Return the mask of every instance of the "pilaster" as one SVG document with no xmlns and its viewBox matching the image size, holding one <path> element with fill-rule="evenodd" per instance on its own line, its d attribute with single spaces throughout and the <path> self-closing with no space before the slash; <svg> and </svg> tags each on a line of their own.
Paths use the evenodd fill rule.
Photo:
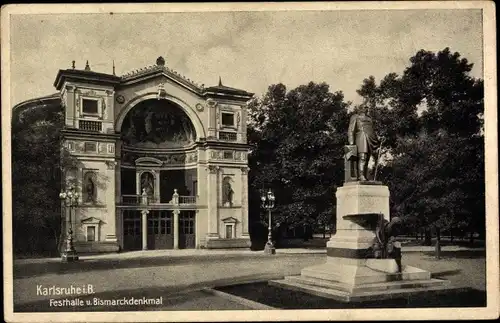
<svg viewBox="0 0 500 323">
<path fill-rule="evenodd" d="M 174 237 L 173 245 L 173 249 L 179 249 L 179 218 L 180 210 L 178 209 L 174 209 L 173 212 L 174 217 L 173 220 L 173 239 Z"/>
<path fill-rule="evenodd" d="M 208 168 L 208 181 L 207 189 L 208 199 L 207 203 L 208 209 L 208 238 L 219 238 L 218 229 L 218 192 L 218 178 L 219 166 L 209 165 Z"/>
<path fill-rule="evenodd" d="M 248 216 L 248 175 L 249 167 L 241 167 L 241 210 L 242 214 L 241 218 L 242 234 L 242 238 L 249 238 L 248 221 L 249 221 Z"/>
<path fill-rule="evenodd" d="M 116 176 L 116 168 L 117 162 L 113 160 L 111 161 L 105 161 L 106 167 L 106 173 L 110 178 L 108 186 L 106 190 L 106 207 L 107 211 L 106 224 L 109 228 L 104 238 L 105 241 L 116 242 L 117 240 L 116 231 L 117 227 L 116 223 L 117 219 L 116 212 L 116 190 L 119 185 L 116 185 L 117 181 Z"/>
<path fill-rule="evenodd" d="M 142 248 L 143 250 L 147 250 L 148 249 L 147 244 L 147 214 L 150 212 L 147 210 L 142 210 L 141 212 L 142 218 L 142 222 L 141 220 L 142 226 Z"/>
</svg>

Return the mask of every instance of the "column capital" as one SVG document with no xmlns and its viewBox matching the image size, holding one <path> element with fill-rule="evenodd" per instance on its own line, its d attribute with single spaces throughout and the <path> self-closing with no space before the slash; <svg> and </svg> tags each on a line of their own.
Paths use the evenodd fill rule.
<svg viewBox="0 0 500 323">
<path fill-rule="evenodd" d="M 107 166 L 108 171 L 109 170 L 112 170 L 116 168 L 114 167 L 118 164 L 117 163 L 116 161 L 107 161 L 105 162 Z"/>
<path fill-rule="evenodd" d="M 243 175 L 247 175 L 250 169 L 251 168 L 244 166 L 246 167 L 241 167 L 242 176 Z"/>
<path fill-rule="evenodd" d="M 217 105 L 217 101 L 213 100 L 215 99 L 210 98 L 206 100 L 207 105 L 210 107 L 216 107 Z"/>
<path fill-rule="evenodd" d="M 219 166 L 212 165 L 208 165 L 207 168 L 208 169 L 210 174 L 217 174 L 220 168 Z"/>
</svg>

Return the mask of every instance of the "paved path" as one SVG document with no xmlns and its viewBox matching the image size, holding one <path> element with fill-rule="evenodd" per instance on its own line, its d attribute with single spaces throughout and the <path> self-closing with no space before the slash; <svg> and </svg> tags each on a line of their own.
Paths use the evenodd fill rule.
<svg viewBox="0 0 500 323">
<path fill-rule="evenodd" d="M 80 260 L 121 259 L 134 259 L 160 257 L 192 257 L 232 255 L 247 256 L 267 256 L 261 251 L 253 251 L 246 249 L 185 249 L 171 250 L 145 250 L 116 253 L 89 255 L 84 255 L 80 256 Z M 286 254 L 326 254 L 326 248 L 320 248 L 310 249 L 306 248 L 287 248 L 283 249 L 276 249 L 277 255 Z M 17 259 L 13 261 L 16 264 L 48 263 L 61 261 L 60 257 L 55 258 L 39 258 Z M 434 252 L 435 246 L 403 246 L 402 252 Z M 470 248 L 458 246 L 443 246 L 441 250 L 444 252 L 469 251 L 483 251 L 485 248 Z"/>
<path fill-rule="evenodd" d="M 288 275 L 298 275 L 302 268 L 316 264 L 324 263 L 326 256 L 322 253 L 306 253 L 302 254 L 280 253 L 274 256 L 267 256 L 262 253 L 248 252 L 230 254 L 223 252 L 192 256 L 187 253 L 183 256 L 169 257 L 152 252 L 139 253 L 134 257 L 127 258 L 125 253 L 120 255 L 120 259 L 113 258 L 109 255 L 85 258 L 78 264 L 63 264 L 59 262 L 48 263 L 19 263 L 15 264 L 14 297 L 15 304 L 26 304 L 36 302 L 48 302 L 48 296 L 37 295 L 37 285 L 48 287 L 53 285 L 61 287 L 92 285 L 96 294 L 100 297 L 116 297 L 120 295 L 131 295 L 135 297 L 142 297 L 148 295 L 152 297 L 167 296 L 182 292 L 194 292 L 204 288 L 253 281 L 276 279 Z M 404 255 L 404 263 L 427 270 L 451 280 L 453 284 L 462 287 L 472 287 L 485 290 L 485 265 L 484 254 L 476 252 L 477 256 L 465 255 L 461 259 L 443 252 L 443 259 L 439 260 L 426 253 L 411 252 Z M 184 308 L 186 302 L 195 302 L 194 298 L 184 298 L 184 302 L 167 305 Z M 199 301 L 205 305 L 215 301 L 215 296 L 208 296 Z M 220 306 L 235 306 L 233 302 L 218 300 Z M 50 268 L 45 271 L 38 271 L 45 268 Z M 62 296 L 51 296 L 57 298 Z"/>
</svg>

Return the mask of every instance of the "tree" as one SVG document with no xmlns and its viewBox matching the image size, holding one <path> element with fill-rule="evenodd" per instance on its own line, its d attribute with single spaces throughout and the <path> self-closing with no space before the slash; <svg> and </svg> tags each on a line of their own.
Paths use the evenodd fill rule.
<svg viewBox="0 0 500 323">
<path fill-rule="evenodd" d="M 388 139 L 386 145 L 390 158 L 381 170 L 381 177 L 388 183 L 391 190 L 391 204 L 393 213 L 406 219 L 406 223 L 415 228 L 423 227 L 428 231 L 434 229 L 438 231 L 456 228 L 466 228 L 470 231 L 484 232 L 485 207 L 484 168 L 484 140 L 482 134 L 482 116 L 484 108 L 483 82 L 468 75 L 473 66 L 458 53 L 451 53 L 448 47 L 438 53 L 422 50 L 410 59 L 411 65 L 399 76 L 393 73 L 389 74 L 377 85 L 373 77 L 366 78 L 358 91 L 372 107 L 374 122 L 384 126 L 379 128 Z"/>
<path fill-rule="evenodd" d="M 250 201 L 254 201 L 250 207 L 251 214 L 259 214 L 258 198 L 260 190 L 273 187 L 276 197 L 277 206 L 273 214 L 274 222 L 288 226 L 310 225 L 314 226 L 318 223 L 330 223 L 335 212 L 335 199 L 334 195 L 336 188 L 343 181 L 343 148 L 348 121 L 347 106 L 341 92 L 331 93 L 326 83 L 317 84 L 312 82 L 287 92 L 286 87 L 282 84 L 271 85 L 266 94 L 249 105 L 250 119 L 248 133 L 248 141 L 254 147 L 249 159 L 250 169 Z"/>
<path fill-rule="evenodd" d="M 61 203 L 58 195 L 61 189 L 61 164 L 64 160 L 61 156 L 59 134 L 64 122 L 62 107 L 58 104 L 51 104 L 27 109 L 15 115 L 12 121 L 12 163 L 13 241 L 14 251 L 19 254 L 36 253 L 55 253 L 61 236 Z"/>
</svg>

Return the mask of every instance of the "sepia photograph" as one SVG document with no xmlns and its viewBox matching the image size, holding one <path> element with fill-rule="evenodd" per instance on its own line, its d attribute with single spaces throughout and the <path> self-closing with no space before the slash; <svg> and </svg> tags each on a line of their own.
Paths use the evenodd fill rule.
<svg viewBox="0 0 500 323">
<path fill-rule="evenodd" d="M 211 3 L 6 5 L 1 8 L 4 312 L 6 322 L 106 322 L 451 319 L 496 319 L 499 314 L 499 247 L 495 6 L 490 1 L 395 2 Z"/>
</svg>

